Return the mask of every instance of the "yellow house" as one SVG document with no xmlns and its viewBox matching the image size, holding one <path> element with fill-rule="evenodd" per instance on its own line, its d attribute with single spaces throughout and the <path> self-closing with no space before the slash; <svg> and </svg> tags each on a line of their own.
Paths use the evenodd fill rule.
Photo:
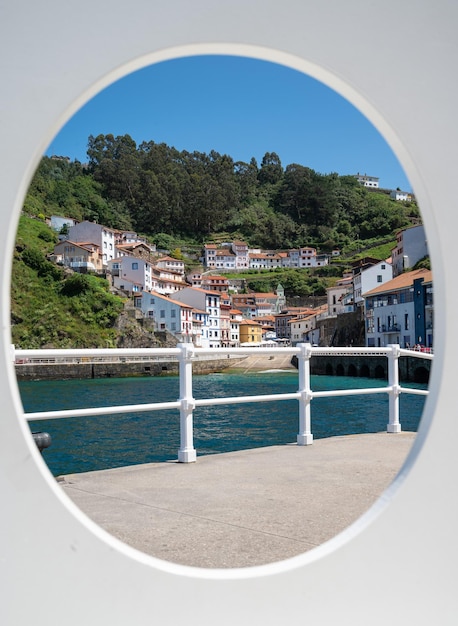
<svg viewBox="0 0 458 626">
<path fill-rule="evenodd" d="M 241 320 L 239 329 L 240 335 L 240 344 L 249 343 L 260 343 L 262 339 L 262 326 L 258 323 L 254 321 L 250 320 Z"/>
</svg>

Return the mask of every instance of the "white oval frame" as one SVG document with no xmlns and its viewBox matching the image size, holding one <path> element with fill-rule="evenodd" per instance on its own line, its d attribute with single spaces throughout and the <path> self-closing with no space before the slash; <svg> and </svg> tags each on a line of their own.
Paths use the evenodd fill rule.
<svg viewBox="0 0 458 626">
<path fill-rule="evenodd" d="M 455 495 L 457 468 L 453 447 L 457 426 L 452 411 L 455 385 L 452 356 L 458 341 L 452 331 L 453 302 L 451 272 L 457 214 L 449 212 L 455 202 L 458 86 L 452 81 L 458 56 L 455 31 L 458 21 L 458 8 L 443 0 L 434 3 L 386 0 L 375 14 L 357 0 L 261 2 L 235 0 L 215 5 L 214 0 L 168 0 L 165 6 L 154 0 L 133 0 L 120 6 L 107 0 L 83 0 L 71 6 L 52 0 L 32 4 L 9 1 L 0 22 L 2 104 L 1 127 L 3 166 L 0 170 L 2 265 L 2 328 L 0 356 L 2 398 L 0 480 L 2 500 L 0 568 L 3 600 L 0 612 L 3 624 L 138 624 L 187 622 L 192 624 L 285 623 L 303 617 L 314 624 L 429 624 L 440 614 L 441 624 L 452 624 L 458 610 L 453 575 L 447 575 L 457 558 Z M 200 570 L 158 561 L 120 543 L 86 518 L 54 484 L 25 427 L 17 418 L 21 405 L 10 355 L 9 305 L 11 261 L 19 213 L 29 182 L 44 150 L 66 119 L 103 87 L 134 70 L 154 62 L 192 54 L 237 54 L 282 63 L 318 78 L 356 105 L 384 136 L 398 156 L 419 199 L 433 261 L 435 294 L 435 360 L 421 426 L 413 450 L 395 482 L 369 512 L 342 534 L 313 551 L 281 563 L 242 570 Z"/>
</svg>

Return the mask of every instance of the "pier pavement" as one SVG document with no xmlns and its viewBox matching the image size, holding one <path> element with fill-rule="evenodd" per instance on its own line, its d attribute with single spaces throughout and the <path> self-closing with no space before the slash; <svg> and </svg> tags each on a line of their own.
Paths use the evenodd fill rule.
<svg viewBox="0 0 458 626">
<path fill-rule="evenodd" d="M 404 462 L 416 433 L 404 432 L 395 434 L 383 433 L 352 435 L 316 440 L 310 446 L 285 445 L 197 457 L 197 462 L 189 464 L 174 462 L 156 463 L 63 476 L 58 479 L 64 491 L 88 517 L 123 542 L 141 551 L 167 561 L 204 568 L 225 568 L 255 566 L 278 561 L 306 552 L 338 534 L 368 510 L 393 480 Z"/>
<path fill-rule="evenodd" d="M 247 373 L 248 372 L 265 371 L 274 370 L 289 371 L 287 370 L 296 371 L 298 370 L 292 365 L 292 356 L 283 354 L 279 355 L 270 355 L 268 356 L 260 354 L 256 355 L 250 355 L 245 358 L 235 365 L 230 366 L 231 370 Z"/>
</svg>

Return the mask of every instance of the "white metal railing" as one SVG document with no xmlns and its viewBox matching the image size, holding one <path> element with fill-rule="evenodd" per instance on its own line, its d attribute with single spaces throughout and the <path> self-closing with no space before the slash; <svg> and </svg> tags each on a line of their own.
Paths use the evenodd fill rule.
<svg viewBox="0 0 458 626">
<path fill-rule="evenodd" d="M 399 416 L 399 397 L 401 393 L 427 395 L 429 391 L 404 387 L 399 384 L 399 357 L 406 356 L 432 360 L 434 355 L 400 348 L 396 343 L 383 348 L 320 348 L 306 343 L 291 347 L 227 348 L 196 348 L 191 343 L 181 343 L 176 348 L 118 349 L 33 350 L 16 350 L 12 347 L 13 362 L 37 358 L 48 359 L 118 358 L 127 361 L 140 358 L 147 360 L 173 358 L 179 360 L 179 400 L 157 403 L 24 413 L 24 418 L 29 421 L 100 415 L 176 409 L 180 411 L 180 447 L 178 451 L 178 460 L 185 463 L 196 461 L 196 452 L 193 442 L 193 412 L 196 407 L 233 404 L 267 402 L 294 399 L 299 401 L 299 430 L 297 437 L 297 445 L 310 445 L 314 441 L 311 429 L 311 402 L 313 398 L 340 396 L 387 393 L 389 398 L 389 411 L 387 432 L 396 433 L 401 431 Z M 242 358 L 247 355 L 296 355 L 298 360 L 298 391 L 292 393 L 198 399 L 193 398 L 192 377 L 192 362 L 201 358 L 213 358 L 224 355 Z M 388 384 L 383 387 L 339 390 L 313 391 L 310 385 L 310 363 L 312 356 L 385 356 L 388 361 Z"/>
</svg>

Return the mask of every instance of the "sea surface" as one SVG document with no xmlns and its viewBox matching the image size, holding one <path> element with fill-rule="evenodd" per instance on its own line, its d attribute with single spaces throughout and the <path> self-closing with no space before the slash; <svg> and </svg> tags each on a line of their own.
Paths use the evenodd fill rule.
<svg viewBox="0 0 458 626">
<path fill-rule="evenodd" d="M 180 439 L 178 409 L 141 413 L 69 418 L 30 422 L 31 432 L 44 431 L 51 435 L 52 445 L 43 451 L 43 457 L 54 476 L 146 463 L 176 460 Z M 200 407 L 194 410 L 194 445 L 198 455 L 211 454 L 295 442 L 299 424 L 299 403 L 295 400 Z M 25 412 L 174 401 L 179 397 L 179 377 L 132 378 L 56 381 L 19 382 L 19 388 Z M 388 419 L 388 398 L 387 393 L 345 397 L 315 398 L 311 404 L 311 420 L 314 439 L 341 435 L 385 431 Z M 195 398 L 223 397 L 297 392 L 299 375 L 293 371 L 243 374 L 213 374 L 193 377 L 193 394 Z M 323 376 L 311 376 L 311 388 L 315 391 L 334 389 L 380 387 L 387 386 L 385 381 L 375 379 Z M 402 430 L 417 431 L 426 397 L 402 393 L 400 397 L 400 419 Z M 427 385 L 409 384 L 409 386 L 426 389 Z"/>
</svg>

